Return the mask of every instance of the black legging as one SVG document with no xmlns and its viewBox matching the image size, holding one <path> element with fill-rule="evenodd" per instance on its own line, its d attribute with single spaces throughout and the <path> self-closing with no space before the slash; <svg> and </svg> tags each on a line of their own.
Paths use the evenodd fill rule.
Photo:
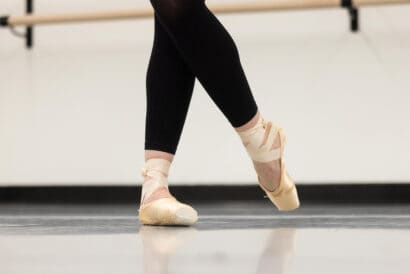
<svg viewBox="0 0 410 274">
<path fill-rule="evenodd" d="M 146 91 L 147 99 L 145 135 L 145 149 L 158 150 L 175 154 L 185 121 L 191 99 L 196 77 L 214 102 L 228 120 L 233 127 L 238 127 L 249 121 L 256 113 L 258 108 L 253 96 L 241 64 L 238 50 L 231 36 L 217 18 L 207 7 L 204 0 L 150 0 L 154 10 L 154 19 L 155 29 L 153 45 L 146 76 Z"/>
</svg>

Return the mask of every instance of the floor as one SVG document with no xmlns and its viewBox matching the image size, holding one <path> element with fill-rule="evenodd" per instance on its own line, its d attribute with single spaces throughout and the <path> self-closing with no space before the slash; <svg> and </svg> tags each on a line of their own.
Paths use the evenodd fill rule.
<svg viewBox="0 0 410 274">
<path fill-rule="evenodd" d="M 289 213 L 278 212 L 266 202 L 241 203 L 193 204 L 198 210 L 201 218 L 195 227 L 185 228 L 138 226 L 135 205 L 54 205 L 0 204 L 0 273 L 10 274 L 87 273 L 116 273 L 176 273 L 180 274 L 219 273 L 350 273 L 410 273 L 410 205 L 305 205 L 296 211 Z"/>
</svg>

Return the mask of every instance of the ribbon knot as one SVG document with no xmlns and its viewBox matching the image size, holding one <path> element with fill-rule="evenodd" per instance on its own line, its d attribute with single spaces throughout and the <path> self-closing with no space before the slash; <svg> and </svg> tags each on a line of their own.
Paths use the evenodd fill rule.
<svg viewBox="0 0 410 274">
<path fill-rule="evenodd" d="M 147 177 L 148 169 L 146 167 L 142 167 L 141 170 L 141 175 L 145 177 L 146 175 Z"/>
</svg>

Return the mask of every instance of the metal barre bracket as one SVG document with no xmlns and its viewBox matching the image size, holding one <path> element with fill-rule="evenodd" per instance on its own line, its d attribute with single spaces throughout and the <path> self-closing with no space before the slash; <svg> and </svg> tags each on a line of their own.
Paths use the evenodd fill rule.
<svg viewBox="0 0 410 274">
<path fill-rule="evenodd" d="M 354 0 L 341 0 L 341 7 L 346 8 L 349 14 L 350 22 L 350 30 L 353 32 L 358 32 L 359 30 L 359 12 L 358 8 L 354 6 L 353 1 Z"/>
<path fill-rule="evenodd" d="M 13 34 L 18 37 L 23 38 L 25 39 L 27 48 L 31 48 L 33 43 L 33 37 L 32 26 L 26 27 L 26 31 L 23 33 L 19 33 L 14 27 L 14 26 L 9 24 L 9 16 L 4 16 L 0 17 L 0 27 L 8 27 L 12 33 Z"/>
<path fill-rule="evenodd" d="M 0 26 L 4 27 L 8 26 L 8 22 L 9 16 L 3 16 L 1 17 L 0 18 Z"/>
<path fill-rule="evenodd" d="M 18 33 L 17 32 L 13 27 L 13 26 L 9 24 L 9 17 L 11 16 L 1 16 L 0 19 L 0 26 L 3 27 L 9 27 L 12 33 L 19 37 L 21 37 L 25 39 L 26 48 L 31 49 L 33 45 L 33 26 L 30 25 L 26 27 L 26 30 L 24 34 Z M 32 14 L 33 10 L 33 1 L 35 0 L 26 0 L 26 14 Z"/>
<path fill-rule="evenodd" d="M 25 36 L 26 48 L 31 49 L 33 46 L 33 26 L 27 26 L 26 29 Z M 33 5 L 34 7 L 33 1 L 35 0 L 26 0 L 26 14 L 32 14 L 33 12 Z"/>
</svg>

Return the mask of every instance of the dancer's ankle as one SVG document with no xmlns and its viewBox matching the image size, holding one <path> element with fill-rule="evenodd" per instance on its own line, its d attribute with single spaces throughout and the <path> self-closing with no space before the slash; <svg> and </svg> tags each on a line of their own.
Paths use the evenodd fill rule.
<svg viewBox="0 0 410 274">
<path fill-rule="evenodd" d="M 142 201 L 142 205 L 147 204 L 151 202 L 155 201 L 162 198 L 169 198 L 173 197 L 169 191 L 168 188 L 164 187 L 159 187 L 161 188 L 158 188 L 147 198 Z M 149 184 L 151 182 L 148 182 L 145 184 Z"/>
<path fill-rule="evenodd" d="M 259 109 L 257 112 L 249 121 L 242 125 L 238 127 L 235 127 L 235 130 L 238 132 L 242 132 L 247 130 L 255 126 L 259 120 L 261 113 L 260 115 Z"/>
<path fill-rule="evenodd" d="M 142 169 L 143 182 L 142 187 L 140 204 L 142 205 L 156 200 L 161 198 L 165 198 L 172 197 L 168 189 L 168 174 L 171 163 L 171 161 L 167 159 L 161 158 L 149 158 L 145 163 Z"/>
<path fill-rule="evenodd" d="M 144 151 L 145 155 L 145 161 L 146 161 L 153 158 L 159 158 L 167 160 L 171 162 L 173 161 L 174 155 L 174 154 L 168 152 L 157 150 L 146 150 Z"/>
</svg>

